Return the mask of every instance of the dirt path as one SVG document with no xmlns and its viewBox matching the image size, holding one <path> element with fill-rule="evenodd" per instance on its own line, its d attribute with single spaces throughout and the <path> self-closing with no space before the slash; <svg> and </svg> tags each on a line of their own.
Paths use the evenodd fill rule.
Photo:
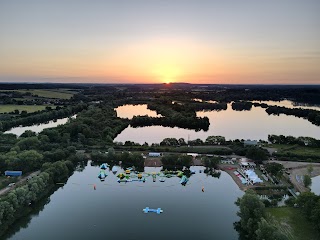
<svg viewBox="0 0 320 240">
<path fill-rule="evenodd" d="M 34 172 L 26 176 L 25 176 L 22 178 L 17 182 L 16 182 L 14 186 L 10 187 L 6 187 L 0 190 L 0 196 L 1 196 L 7 193 L 11 190 L 15 188 L 20 185 L 26 181 L 28 177 L 32 177 L 37 175 L 41 172 L 39 171 L 35 171 L 37 172 Z"/>
</svg>

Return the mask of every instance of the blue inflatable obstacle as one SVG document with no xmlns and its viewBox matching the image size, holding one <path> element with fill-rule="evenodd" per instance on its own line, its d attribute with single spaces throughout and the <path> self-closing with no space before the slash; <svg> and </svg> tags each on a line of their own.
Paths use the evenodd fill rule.
<svg viewBox="0 0 320 240">
<path fill-rule="evenodd" d="M 103 163 L 100 167 L 100 169 L 106 170 L 107 169 L 109 165 L 107 163 Z"/>
<path fill-rule="evenodd" d="M 143 212 L 146 213 L 153 212 L 159 214 L 163 212 L 164 211 L 160 208 L 154 209 L 150 209 L 149 207 L 145 207 L 147 208 L 143 209 Z"/>
<path fill-rule="evenodd" d="M 181 181 L 180 179 L 180 184 L 185 185 L 187 184 L 185 183 L 187 183 L 189 179 L 184 175 L 183 174 Z"/>
<path fill-rule="evenodd" d="M 137 178 L 139 179 L 131 179 L 132 182 L 136 181 L 139 182 L 144 182 L 147 180 L 144 178 L 140 178 L 142 179 Z"/>
<path fill-rule="evenodd" d="M 121 179 L 119 177 L 117 181 L 118 183 L 123 182 L 127 183 L 128 182 L 132 182 L 132 180 L 130 179 L 125 179 L 127 178 Z"/>
<path fill-rule="evenodd" d="M 99 176 L 98 174 L 98 178 L 102 181 L 104 181 L 107 176 L 108 175 L 104 172 L 106 171 L 100 171 Z"/>
</svg>

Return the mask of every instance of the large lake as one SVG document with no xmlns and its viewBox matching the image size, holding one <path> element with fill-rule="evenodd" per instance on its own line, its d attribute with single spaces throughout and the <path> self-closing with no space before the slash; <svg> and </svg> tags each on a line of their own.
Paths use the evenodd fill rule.
<svg viewBox="0 0 320 240">
<path fill-rule="evenodd" d="M 189 139 L 192 140 L 198 138 L 205 140 L 208 136 L 215 135 L 220 135 L 232 140 L 237 139 L 244 139 L 267 140 L 268 134 L 285 135 L 289 135 L 297 137 L 302 136 L 307 136 L 320 139 L 320 127 L 314 125 L 304 119 L 282 114 L 278 116 L 274 115 L 268 115 L 263 108 L 253 106 L 251 111 L 233 111 L 229 103 L 226 111 L 205 111 L 197 112 L 197 116 L 202 117 L 207 116 L 210 121 L 210 126 L 207 132 L 201 131 L 197 132 L 193 130 L 188 130 L 175 127 L 176 128 L 157 126 L 134 128 L 130 126 L 118 135 L 114 140 L 116 142 L 124 142 L 128 140 L 142 144 L 145 142 L 150 143 L 159 143 L 165 138 L 169 137 Z M 127 118 L 131 118 L 135 115 L 147 115 L 150 111 L 146 105 L 126 105 L 121 107 L 121 114 L 117 111 L 119 117 Z"/>
<path fill-rule="evenodd" d="M 99 167 L 89 165 L 81 172 L 76 172 L 70 177 L 65 185 L 53 193 L 47 201 L 43 202 L 41 206 L 37 206 L 33 213 L 20 221 L 12 227 L 5 239 L 44 239 L 48 240 L 67 239 L 85 240 L 90 239 L 197 239 L 238 239 L 238 234 L 233 228 L 233 223 L 239 219 L 236 215 L 238 208 L 234 203 L 238 197 L 243 195 L 229 175 L 223 171 L 219 179 L 198 172 L 203 167 L 190 167 L 197 172 L 190 179 L 186 186 L 180 185 L 178 177 L 167 178 L 165 183 L 152 182 L 152 178 L 148 177 L 145 183 L 136 182 L 126 183 L 117 183 L 117 177 L 110 172 L 104 183 L 97 178 Z M 152 213 L 145 214 L 141 211 L 144 207 L 156 208 L 161 207 L 164 212 L 159 215 Z M 161 168 L 146 168 L 145 172 L 158 172 Z M 200 191 L 203 186 L 206 192 Z M 92 189 L 94 183 L 97 190 Z"/>
</svg>

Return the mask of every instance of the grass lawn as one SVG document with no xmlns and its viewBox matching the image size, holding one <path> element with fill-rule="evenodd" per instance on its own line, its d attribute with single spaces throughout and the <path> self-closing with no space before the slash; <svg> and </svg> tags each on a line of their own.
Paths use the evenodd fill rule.
<svg viewBox="0 0 320 240">
<path fill-rule="evenodd" d="M 269 147 L 276 148 L 279 153 L 283 153 L 288 152 L 295 154 L 302 155 L 313 155 L 320 156 L 320 148 L 316 148 L 303 146 L 297 145 L 285 145 L 277 144 L 273 144 L 268 146 Z"/>
<path fill-rule="evenodd" d="M 24 93 L 29 92 L 33 94 L 33 95 L 37 95 L 40 97 L 50 98 L 59 99 L 70 99 L 76 92 L 75 90 L 69 91 L 66 89 L 31 89 L 29 90 L 23 89 L 19 90 L 5 90 L 8 91 L 14 91 Z"/>
<path fill-rule="evenodd" d="M 312 227 L 310 222 L 308 222 L 304 215 L 301 213 L 299 209 L 290 207 L 280 207 L 276 208 L 266 208 L 267 212 L 271 214 L 280 224 L 279 225 L 280 230 L 284 233 L 290 238 L 288 239 L 297 240 L 316 240 L 320 238 L 318 237 L 316 232 Z"/>
<path fill-rule="evenodd" d="M 28 113 L 33 112 L 40 110 L 44 110 L 47 106 L 45 105 L 0 105 L 0 113 L 6 113 L 11 112 L 15 110 L 23 111 L 27 111 Z M 54 106 L 49 106 L 53 109 L 56 107 Z"/>
</svg>

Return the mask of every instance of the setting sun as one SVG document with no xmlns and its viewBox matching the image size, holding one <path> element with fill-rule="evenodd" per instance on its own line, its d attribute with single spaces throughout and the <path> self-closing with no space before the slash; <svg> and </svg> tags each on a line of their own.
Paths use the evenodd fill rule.
<svg viewBox="0 0 320 240">
<path fill-rule="evenodd" d="M 179 68 L 173 65 L 161 65 L 156 67 L 153 73 L 155 76 L 156 80 L 164 83 L 168 83 L 175 82 L 179 81 L 179 77 L 181 76 L 181 72 Z"/>
</svg>

